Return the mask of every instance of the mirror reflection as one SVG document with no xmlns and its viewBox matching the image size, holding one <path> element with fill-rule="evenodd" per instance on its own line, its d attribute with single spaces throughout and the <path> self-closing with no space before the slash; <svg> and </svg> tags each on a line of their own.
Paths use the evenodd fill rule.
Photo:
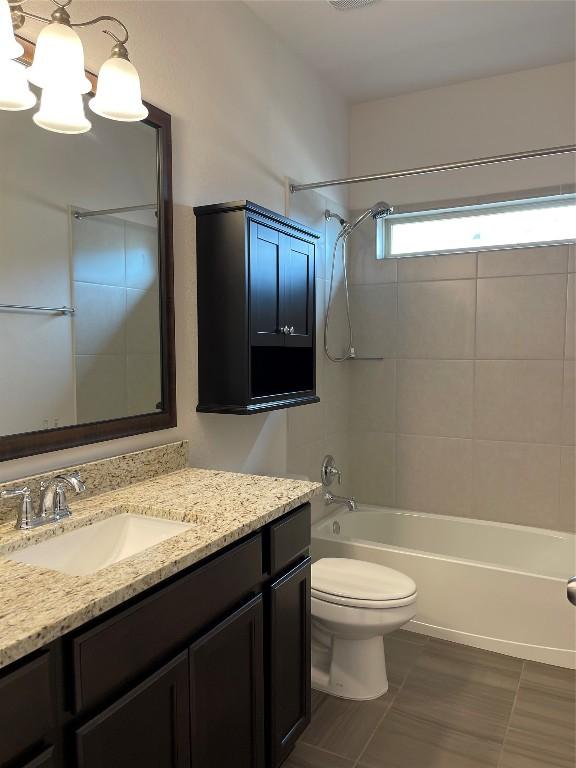
<svg viewBox="0 0 576 768">
<path fill-rule="evenodd" d="M 89 133 L 71 136 L 48 132 L 37 127 L 26 112 L 0 112 L 0 436 L 152 413 L 162 410 L 162 374 L 160 320 L 157 130 L 149 124 L 113 122 L 91 114 L 93 126 Z"/>
</svg>

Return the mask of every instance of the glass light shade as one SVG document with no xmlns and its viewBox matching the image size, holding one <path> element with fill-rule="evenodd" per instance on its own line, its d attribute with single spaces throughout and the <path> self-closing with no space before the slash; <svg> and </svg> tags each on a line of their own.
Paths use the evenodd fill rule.
<svg viewBox="0 0 576 768">
<path fill-rule="evenodd" d="M 43 89 L 39 111 L 33 115 L 34 122 L 39 126 L 50 131 L 66 134 L 78 134 L 88 132 L 91 127 L 90 121 L 85 117 L 83 100 L 81 94 L 56 87 L 47 87 Z"/>
<path fill-rule="evenodd" d="M 26 67 L 18 62 L 12 60 L 0 61 L 0 110 L 17 111 L 29 109 L 34 106 L 37 100 L 35 94 L 30 90 L 26 73 Z"/>
<path fill-rule="evenodd" d="M 89 106 L 96 114 L 113 120 L 129 122 L 142 120 L 148 115 L 148 111 L 142 102 L 139 76 L 135 67 L 128 60 L 116 57 L 111 57 L 103 64 L 99 72 L 96 96 L 90 100 Z"/>
<path fill-rule="evenodd" d="M 7 0 L 0 0 L 0 58 L 14 59 L 23 55 L 24 51 L 23 47 L 17 42 L 14 36 L 10 7 Z"/>
<path fill-rule="evenodd" d="M 84 53 L 82 43 L 76 32 L 70 26 L 53 22 L 43 28 L 38 37 L 33 62 L 28 71 L 28 78 L 30 82 L 42 88 L 62 87 L 68 92 L 87 93 L 93 88 L 85 74 L 84 67 Z"/>
</svg>

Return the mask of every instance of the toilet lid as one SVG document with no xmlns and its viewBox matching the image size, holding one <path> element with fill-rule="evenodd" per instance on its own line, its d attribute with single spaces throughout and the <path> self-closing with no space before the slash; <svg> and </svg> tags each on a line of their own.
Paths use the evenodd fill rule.
<svg viewBox="0 0 576 768">
<path fill-rule="evenodd" d="M 411 578 L 402 573 L 387 567 L 373 563 L 344 558 L 324 558 L 312 564 L 312 593 L 316 594 L 319 598 L 333 596 L 347 600 L 375 601 L 380 602 L 391 600 L 397 600 L 409 597 L 416 593 L 416 584 Z"/>
</svg>

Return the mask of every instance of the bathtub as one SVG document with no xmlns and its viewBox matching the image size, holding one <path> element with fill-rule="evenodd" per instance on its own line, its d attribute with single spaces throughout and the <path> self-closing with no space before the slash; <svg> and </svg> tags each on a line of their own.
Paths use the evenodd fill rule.
<svg viewBox="0 0 576 768">
<path fill-rule="evenodd" d="M 379 563 L 406 573 L 415 580 L 418 590 L 417 616 L 405 629 L 522 658 L 570 668 L 576 667 L 576 609 L 566 598 L 566 580 L 576 574 L 576 535 L 522 526 L 370 506 L 360 505 L 355 513 L 341 507 L 312 526 L 312 554 L 314 559 L 325 557 L 349 557 Z"/>
</svg>

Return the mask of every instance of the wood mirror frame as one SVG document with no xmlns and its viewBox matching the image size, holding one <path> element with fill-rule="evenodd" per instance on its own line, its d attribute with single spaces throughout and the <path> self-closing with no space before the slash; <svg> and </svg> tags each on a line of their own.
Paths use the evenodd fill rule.
<svg viewBox="0 0 576 768">
<path fill-rule="evenodd" d="M 176 379 L 172 216 L 172 170 L 171 115 L 149 103 L 145 102 L 149 115 L 143 122 L 153 127 L 157 132 L 159 236 L 159 278 L 162 384 L 163 410 L 151 413 L 125 417 L 104 421 L 80 424 L 5 436 L 0 436 L 0 462 L 48 452 L 174 427 L 177 423 L 176 400 Z M 32 61 L 35 44 L 18 36 L 18 41 L 23 45 L 25 53 L 19 60 L 29 65 Z M 97 77 L 89 72 L 85 72 L 95 88 Z"/>
</svg>

